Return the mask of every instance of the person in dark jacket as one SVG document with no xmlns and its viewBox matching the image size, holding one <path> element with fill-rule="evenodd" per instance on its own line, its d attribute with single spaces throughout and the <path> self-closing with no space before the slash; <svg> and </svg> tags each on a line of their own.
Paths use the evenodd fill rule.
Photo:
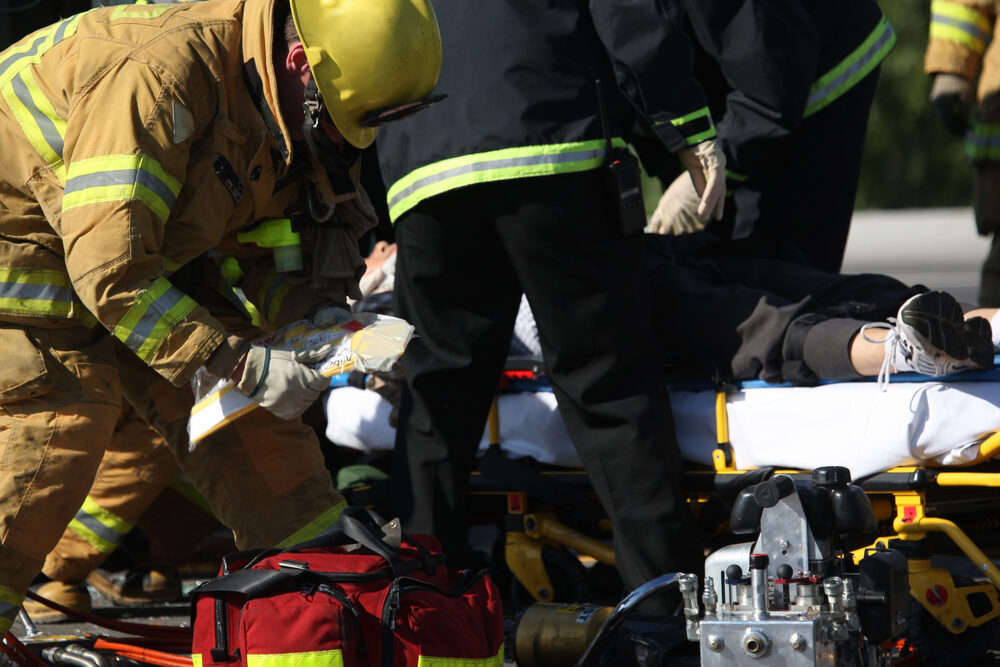
<svg viewBox="0 0 1000 667">
<path fill-rule="evenodd" d="M 852 216 L 869 113 L 874 98 L 880 64 L 893 48 L 897 36 L 874 0 L 748 0 L 736 3 L 723 0 L 685 0 L 691 28 L 713 67 L 704 69 L 717 75 L 700 77 L 707 87 L 727 161 L 728 179 L 733 194 L 722 224 L 710 224 L 711 231 L 737 240 L 733 249 L 747 255 L 793 259 L 831 272 L 840 270 Z M 682 174 L 667 188 L 650 222 L 649 232 L 680 233 L 705 226 L 695 213 L 698 203 L 690 179 Z"/>
<path fill-rule="evenodd" d="M 723 165 L 701 88 L 690 76 L 691 50 L 681 30 L 682 16 L 674 5 L 647 0 L 468 2 L 464 0 L 439 0 L 435 5 L 443 41 L 444 64 L 437 89 L 449 96 L 429 114 L 401 121 L 379 131 L 379 157 L 397 240 L 395 310 L 416 327 L 416 337 L 401 361 L 408 388 L 402 401 L 393 475 L 393 506 L 409 531 L 435 533 L 453 560 L 463 560 L 466 490 L 478 443 L 505 359 L 521 294 L 525 293 L 536 314 L 546 363 L 564 419 L 613 526 L 617 564 L 627 586 L 635 587 L 661 573 L 699 567 L 700 545 L 689 536 L 691 517 L 679 487 L 680 459 L 658 357 L 649 335 L 649 288 L 642 261 L 642 228 L 646 222 L 636 166 L 620 136 L 637 115 L 652 126 L 666 149 L 679 153 L 702 189 L 701 215 L 717 216 L 724 189 Z"/>
</svg>

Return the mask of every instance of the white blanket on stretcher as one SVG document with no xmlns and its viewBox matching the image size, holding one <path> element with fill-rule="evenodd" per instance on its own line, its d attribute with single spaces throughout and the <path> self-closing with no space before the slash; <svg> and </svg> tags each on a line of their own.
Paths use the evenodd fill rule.
<svg viewBox="0 0 1000 667">
<path fill-rule="evenodd" d="M 979 441 L 1000 427 L 1000 373 L 993 371 L 994 381 L 895 381 L 905 376 L 896 376 L 884 393 L 875 382 L 832 383 L 810 388 L 776 387 L 751 382 L 729 396 L 727 407 L 730 439 L 738 469 L 772 465 L 803 469 L 834 465 L 849 467 L 854 479 L 896 466 L 932 462 L 954 466 L 975 458 Z M 499 399 L 501 445 L 511 456 L 530 456 L 542 463 L 571 467 L 581 465 L 557 410 L 554 395 L 547 391 L 504 393 Z M 362 450 L 391 450 L 395 434 L 388 421 L 390 405 L 374 392 L 347 387 L 330 391 L 326 398 L 327 436 L 333 443 Z M 682 455 L 688 460 L 709 465 L 716 442 L 715 397 L 712 390 L 670 389 L 670 396 Z M 485 433 L 481 445 L 488 445 Z"/>
</svg>

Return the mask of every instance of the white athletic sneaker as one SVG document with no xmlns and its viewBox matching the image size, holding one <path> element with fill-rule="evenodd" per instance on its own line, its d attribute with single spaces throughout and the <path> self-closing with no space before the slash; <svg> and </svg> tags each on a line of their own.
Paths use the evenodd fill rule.
<svg viewBox="0 0 1000 667">
<path fill-rule="evenodd" d="M 885 359 L 878 378 L 879 385 L 884 391 L 892 372 L 911 371 L 933 377 L 940 377 L 966 370 L 992 367 L 993 354 L 989 322 L 982 318 L 965 320 L 960 306 L 949 294 L 942 292 L 927 292 L 910 298 L 900 308 L 895 318 L 889 318 L 889 323 L 872 323 L 862 328 L 862 334 L 869 342 L 884 342 L 886 346 Z M 888 329 L 888 335 L 883 339 L 872 339 L 866 331 L 873 328 Z"/>
</svg>

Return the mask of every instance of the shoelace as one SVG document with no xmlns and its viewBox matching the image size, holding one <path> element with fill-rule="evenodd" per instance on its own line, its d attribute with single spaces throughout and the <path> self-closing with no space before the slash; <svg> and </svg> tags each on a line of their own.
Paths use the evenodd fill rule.
<svg viewBox="0 0 1000 667">
<path fill-rule="evenodd" d="M 859 332 L 865 341 L 878 344 L 886 344 L 883 361 L 877 379 L 878 388 L 883 392 L 887 391 L 892 371 L 892 366 L 899 344 L 899 338 L 895 329 L 896 318 L 890 317 L 887 322 L 872 322 L 864 324 Z M 867 329 L 885 329 L 889 331 L 888 335 L 881 340 L 870 337 L 867 333 Z"/>
</svg>

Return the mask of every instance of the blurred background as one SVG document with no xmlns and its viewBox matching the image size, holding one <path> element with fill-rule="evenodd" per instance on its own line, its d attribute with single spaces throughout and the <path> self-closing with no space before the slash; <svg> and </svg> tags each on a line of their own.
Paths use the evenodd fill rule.
<svg viewBox="0 0 1000 667">
<path fill-rule="evenodd" d="M 930 78 L 923 74 L 923 56 L 929 28 L 929 1 L 882 0 L 880 4 L 900 38 L 894 52 L 885 60 L 869 123 L 856 209 L 843 268 L 844 273 L 874 271 L 891 274 L 908 283 L 919 282 L 954 293 L 959 299 L 973 304 L 978 290 L 980 265 L 989 251 L 989 239 L 977 235 L 970 205 L 972 169 L 964 157 L 963 140 L 947 132 L 929 103 Z"/>
<path fill-rule="evenodd" d="M 871 113 L 855 215 L 843 271 L 848 272 L 876 271 L 896 276 L 907 282 L 922 282 L 931 287 L 951 290 L 961 299 L 973 302 L 978 288 L 979 268 L 988 250 L 988 239 L 976 235 L 971 209 L 971 169 L 964 157 L 962 140 L 946 132 L 928 101 L 930 82 L 922 67 L 929 26 L 929 0 L 881 0 L 880 4 L 898 35 L 898 45 L 883 64 L 876 100 Z M 104 4 L 123 4 L 125 0 L 0 0 L 0 49 L 28 33 L 71 14 Z M 650 179 L 645 193 L 649 211 L 656 206 L 659 185 Z"/>
<path fill-rule="evenodd" d="M 928 101 L 931 80 L 923 73 L 923 55 L 927 42 L 929 19 L 929 2 L 909 0 L 881 0 L 880 5 L 894 27 L 899 39 L 896 49 L 884 62 L 875 103 L 871 112 L 857 205 L 858 209 L 878 208 L 882 209 L 966 206 L 971 195 L 971 170 L 964 158 L 962 140 L 946 132 Z"/>
</svg>

